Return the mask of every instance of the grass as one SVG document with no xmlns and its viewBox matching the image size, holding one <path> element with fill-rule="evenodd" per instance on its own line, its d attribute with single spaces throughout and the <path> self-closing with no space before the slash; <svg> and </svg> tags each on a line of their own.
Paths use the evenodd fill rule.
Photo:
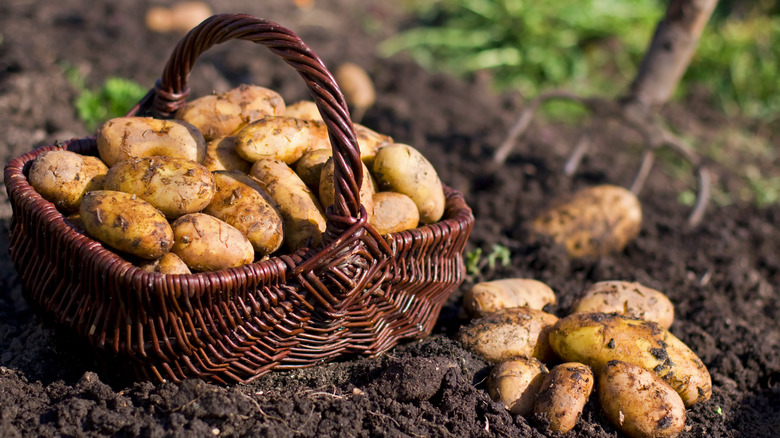
<svg viewBox="0 0 780 438">
<path fill-rule="evenodd" d="M 79 117 L 84 123 L 89 131 L 93 131 L 105 121 L 115 117 L 123 116 L 147 93 L 147 89 L 136 82 L 119 77 L 110 77 L 99 87 L 91 89 L 86 86 L 86 78 L 76 69 L 72 67 L 65 67 L 65 74 L 71 84 L 77 90 L 78 95 L 74 103 Z"/>
</svg>

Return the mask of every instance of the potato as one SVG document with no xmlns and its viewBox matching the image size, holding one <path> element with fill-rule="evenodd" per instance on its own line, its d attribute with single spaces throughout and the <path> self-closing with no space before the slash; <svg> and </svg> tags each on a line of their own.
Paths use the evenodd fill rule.
<svg viewBox="0 0 780 438">
<path fill-rule="evenodd" d="M 636 282 L 616 281 L 604 281 L 593 284 L 585 290 L 584 295 L 572 306 L 572 313 L 591 313 L 595 312 L 608 313 L 617 313 L 657 323 L 665 329 L 670 329 L 674 319 L 674 307 L 670 300 L 661 292 Z"/>
<path fill-rule="evenodd" d="M 462 327 L 458 335 L 459 341 L 470 351 L 488 361 L 499 362 L 517 356 L 535 357 L 545 361 L 552 357 L 548 341 L 549 330 L 558 318 L 554 315 L 525 307 L 504 309 L 472 321 L 469 325 Z"/>
<path fill-rule="evenodd" d="M 331 157 L 323 166 L 321 170 L 319 186 L 319 197 L 320 203 L 325 210 L 333 204 L 335 200 L 335 181 L 334 177 L 335 169 L 335 165 Z M 363 168 L 363 177 L 359 194 L 361 203 L 365 208 L 370 222 L 374 206 L 373 196 L 375 191 L 375 184 L 369 171 L 365 164 L 362 164 Z"/>
<path fill-rule="evenodd" d="M 282 97 L 275 91 L 259 86 L 243 84 L 224 93 L 204 96 L 187 103 L 177 111 L 175 117 L 190 123 L 199 129 L 207 141 L 221 137 L 234 135 L 241 129 L 251 122 L 267 117 L 279 115 L 285 113 L 285 104 Z"/>
<path fill-rule="evenodd" d="M 155 156 L 151 157 L 131 159 L 120 162 L 111 167 L 105 177 L 104 186 L 105 190 L 113 190 L 133 194 L 155 206 L 170 220 L 182 215 L 201 211 L 210 203 L 215 191 L 214 181 L 211 173 L 204 166 L 189 160 L 178 158 Z"/>
<path fill-rule="evenodd" d="M 590 368 L 584 364 L 573 362 L 567 362 L 556 366 L 546 375 L 540 387 L 534 406 L 534 415 L 537 420 L 546 425 L 553 433 L 565 433 L 574 428 L 592 391 L 594 383 L 594 377 Z"/>
<path fill-rule="evenodd" d="M 503 403 L 512 414 L 526 416 L 532 412 L 537 393 L 548 371 L 544 364 L 535 358 L 518 357 L 498 364 L 491 371 L 487 383 L 489 396 L 495 401 Z"/>
<path fill-rule="evenodd" d="M 533 279 L 512 278 L 478 283 L 471 287 L 464 296 L 463 303 L 465 310 L 474 317 L 479 317 L 507 308 L 527 306 L 532 309 L 541 310 L 548 304 L 556 304 L 556 297 L 552 289 L 544 283 Z"/>
<path fill-rule="evenodd" d="M 602 185 L 584 189 L 567 198 L 555 202 L 553 206 L 534 220 L 532 227 L 534 232 L 551 237 L 556 242 L 564 246 L 570 257 L 575 258 L 591 256 L 600 256 L 620 251 L 640 233 L 642 217 L 641 205 L 633 193 L 621 187 L 609 185 Z"/>
<path fill-rule="evenodd" d="M 204 213 L 192 213 L 180 217 L 171 224 L 175 238 L 171 251 L 180 257 L 192 271 L 210 271 L 236 267 L 252 262 L 254 258 L 254 251 L 251 243 L 240 231 L 223 221 Z"/>
<path fill-rule="evenodd" d="M 408 145 L 396 143 L 382 147 L 377 151 L 373 166 L 373 174 L 379 186 L 382 191 L 395 191 L 409 196 L 417 205 L 420 216 L 420 222 L 424 224 L 437 222 L 443 216 L 445 205 L 445 197 L 442 184 L 435 170 L 429 161 L 415 149 Z"/>
<path fill-rule="evenodd" d="M 160 7 L 153 7 L 148 10 L 146 14 L 146 24 L 149 29 L 153 31 L 162 33 L 175 31 L 178 32 L 187 32 L 213 14 L 211 8 L 205 3 L 198 1 L 185 1 L 173 4 L 170 8 Z"/>
<path fill-rule="evenodd" d="M 139 264 L 138 267 L 147 272 L 154 272 L 164 274 L 191 274 L 190 270 L 181 258 L 172 252 L 168 252 L 160 258 Z"/>
<path fill-rule="evenodd" d="M 274 252 L 282 245 L 284 236 L 282 218 L 272 199 L 258 183 L 248 176 L 237 171 L 231 172 L 222 171 L 214 173 L 216 192 L 210 204 L 205 208 L 204 212 L 228 223 L 243 233 L 251 242 L 256 254 L 260 256 L 267 255 Z"/>
<path fill-rule="evenodd" d="M 390 137 L 376 132 L 367 127 L 357 123 L 353 123 L 353 127 L 355 132 L 362 161 L 371 169 L 377 152 L 382 147 L 393 144 L 393 139 Z"/>
<path fill-rule="evenodd" d="M 378 192 L 373 195 L 373 210 L 369 218 L 370 223 L 380 235 L 390 234 L 416 228 L 419 222 L 419 213 L 415 204 L 409 197 L 400 193 L 392 192 Z"/>
<path fill-rule="evenodd" d="M 82 197 L 88 191 L 101 189 L 103 180 L 108 168 L 101 160 L 96 157 L 80 155 L 74 152 L 63 150 L 51 150 L 38 155 L 32 163 L 29 171 L 28 178 L 31 185 L 43 198 L 51 202 L 60 210 L 67 213 L 78 211 Z"/>
<path fill-rule="evenodd" d="M 310 150 L 327 149 L 331 146 L 327 138 L 327 133 L 324 123 L 281 116 L 260 119 L 246 126 L 236 136 L 236 152 L 247 161 L 253 162 L 263 159 L 273 159 L 280 160 L 288 164 L 294 163 Z"/>
<path fill-rule="evenodd" d="M 271 196 L 275 201 L 284 221 L 285 244 L 289 250 L 294 251 L 300 248 L 319 245 L 326 226 L 326 221 L 320 203 L 311 191 L 292 169 L 283 162 L 278 160 L 259 160 L 252 166 L 250 173 Z"/>
<path fill-rule="evenodd" d="M 207 145 L 206 155 L 204 159 L 203 164 L 209 171 L 238 170 L 247 175 L 251 167 L 251 163 L 243 159 L 235 150 L 236 140 L 236 136 L 227 136 L 212 140 Z"/>
<path fill-rule="evenodd" d="M 146 259 L 155 259 L 161 257 L 171 249 L 174 238 L 172 230 L 164 215 L 151 204 L 133 195 L 121 192 L 105 190 L 87 192 L 83 197 L 79 210 L 79 215 L 88 234 L 103 243 L 115 249 Z"/>
<path fill-rule="evenodd" d="M 344 96 L 348 104 L 353 107 L 353 120 L 360 120 L 367 109 L 371 107 L 375 102 L 376 98 L 376 92 L 372 81 L 367 72 L 361 67 L 356 64 L 347 62 L 339 66 L 335 73 L 335 77 Z"/>
<path fill-rule="evenodd" d="M 597 373 L 611 360 L 618 360 L 634 364 L 654 372 L 678 392 L 687 406 L 710 399 L 712 391 L 712 384 L 710 375 L 706 367 L 691 349 L 669 332 L 653 322 L 639 320 L 615 314 L 591 313 L 576 313 L 560 319 L 549 332 L 549 343 L 552 348 L 563 360 L 586 363 Z"/>
<path fill-rule="evenodd" d="M 686 416 L 685 407 L 681 398 L 671 387 L 652 372 L 632 364 L 612 359 L 605 365 L 599 375 L 598 392 L 602 409 L 610 422 L 630 438 L 650 438 L 675 437 L 684 430 Z"/>
<path fill-rule="evenodd" d="M 290 117 L 306 120 L 323 122 L 323 119 L 315 102 L 307 100 L 303 100 L 287 106 L 283 116 Z"/>
<path fill-rule="evenodd" d="M 132 158 L 156 156 L 165 156 L 186 159 L 200 163 L 204 160 L 206 152 L 206 142 L 203 136 L 197 128 L 189 123 L 178 120 L 164 120 L 145 117 L 118 117 L 105 122 L 99 129 L 97 133 L 97 145 L 100 158 L 110 167 L 119 162 Z"/>
<path fill-rule="evenodd" d="M 324 165 L 332 155 L 332 149 L 318 149 L 305 153 L 295 164 L 295 171 L 308 187 L 315 193 L 319 193 L 320 176 Z"/>
</svg>

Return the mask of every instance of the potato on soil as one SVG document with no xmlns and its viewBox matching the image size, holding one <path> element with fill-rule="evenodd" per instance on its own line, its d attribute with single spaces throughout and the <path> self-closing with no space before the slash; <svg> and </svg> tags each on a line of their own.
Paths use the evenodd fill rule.
<svg viewBox="0 0 780 438">
<path fill-rule="evenodd" d="M 541 310 L 548 304 L 556 304 L 556 297 L 554 291 L 545 283 L 533 279 L 513 278 L 477 283 L 464 294 L 463 303 L 465 310 L 474 317 L 479 317 L 507 308 L 527 306 L 532 309 Z"/>
<path fill-rule="evenodd" d="M 616 314 L 590 313 L 576 313 L 560 319 L 549 331 L 549 346 L 564 360 L 584 363 L 592 368 L 598 374 L 610 360 L 617 360 L 634 364 L 654 372 L 678 392 L 687 406 L 709 399 L 713 390 L 710 374 L 704 364 L 689 347 L 669 332 L 654 322 L 644 321 Z"/>
<path fill-rule="evenodd" d="M 216 187 L 216 191 L 211 203 L 202 211 L 228 223 L 243 233 L 249 240 L 258 256 L 267 255 L 274 252 L 282 245 L 284 236 L 282 218 L 273 200 L 261 186 L 250 177 L 237 171 L 232 172 L 220 171 L 213 174 Z"/>
<path fill-rule="evenodd" d="M 190 270 L 181 258 L 171 251 L 162 256 L 161 258 L 145 262 L 138 265 L 139 268 L 148 272 L 154 272 L 164 274 L 191 274 Z"/>
<path fill-rule="evenodd" d="M 335 202 L 335 165 L 331 157 L 323 166 L 320 173 L 319 190 L 319 197 L 320 203 L 325 211 Z M 370 222 L 372 214 L 374 204 L 373 197 L 376 185 L 367 167 L 363 163 L 363 176 L 359 194 L 361 203 L 365 208 Z"/>
<path fill-rule="evenodd" d="M 371 107 L 375 102 L 376 98 L 376 93 L 373 82 L 368 74 L 363 68 L 356 64 L 347 62 L 339 66 L 334 75 L 340 87 L 348 104 L 353 107 L 353 119 L 360 120 L 367 109 Z"/>
<path fill-rule="evenodd" d="M 303 100 L 287 106 L 283 116 L 290 117 L 306 120 L 323 122 L 323 119 L 315 102 L 308 100 Z"/>
<path fill-rule="evenodd" d="M 105 164 L 110 167 L 119 162 L 132 158 L 156 156 L 163 156 L 181 158 L 201 163 L 204 159 L 206 154 L 206 142 L 202 134 L 195 126 L 180 120 L 164 120 L 145 117 L 118 117 L 105 122 L 99 129 L 97 133 L 97 144 L 99 155 Z"/>
<path fill-rule="evenodd" d="M 307 151 L 331 148 L 324 123 L 281 116 L 275 117 L 267 117 L 253 122 L 242 129 L 236 136 L 236 152 L 247 161 L 253 162 L 263 159 L 273 159 L 282 161 L 288 164 L 296 163 Z"/>
<path fill-rule="evenodd" d="M 604 281 L 593 284 L 585 290 L 584 295 L 572 306 L 572 313 L 617 313 L 657 323 L 667 330 L 672 325 L 674 318 L 674 307 L 670 300 L 661 292 L 636 282 L 618 281 Z"/>
<path fill-rule="evenodd" d="M 556 366 L 546 375 L 540 387 L 534 406 L 534 416 L 540 423 L 545 424 L 553 433 L 565 433 L 574 428 L 592 391 L 594 383 L 594 377 L 590 368 L 584 364 L 573 362 L 567 362 Z"/>
<path fill-rule="evenodd" d="M 202 164 L 210 171 L 219 171 L 228 170 L 226 171 L 238 170 L 247 175 L 251 167 L 251 163 L 243 159 L 235 150 L 236 140 L 235 136 L 227 136 L 212 140 L 207 145 L 206 155 Z"/>
<path fill-rule="evenodd" d="M 183 120 L 197 127 L 207 140 L 211 140 L 221 137 L 234 135 L 241 129 L 250 123 L 263 118 L 279 115 L 285 113 L 285 104 L 282 97 L 275 91 L 259 86 L 245 84 L 223 93 L 204 96 L 191 101 L 177 111 L 175 116 L 178 120 Z"/>
<path fill-rule="evenodd" d="M 686 415 L 685 405 L 679 395 L 665 382 L 652 372 L 630 363 L 613 360 L 605 365 L 599 375 L 598 392 L 602 410 L 613 425 L 631 438 L 649 438 L 676 437 L 684 430 Z"/>
<path fill-rule="evenodd" d="M 600 256 L 620 251 L 640 233 L 642 217 L 641 205 L 633 193 L 621 187 L 609 185 L 602 185 L 584 189 L 567 198 L 554 202 L 553 206 L 534 220 L 532 227 L 534 232 L 551 237 L 556 242 L 566 248 L 570 257 L 575 258 L 591 256 Z"/>
<path fill-rule="evenodd" d="M 148 28 L 153 31 L 162 33 L 169 32 L 187 32 L 213 14 L 212 9 L 205 3 L 198 1 L 184 1 L 173 4 L 170 8 L 162 7 L 152 7 L 147 11 L 145 20 Z"/>
<path fill-rule="evenodd" d="M 498 364 L 492 369 L 487 382 L 489 395 L 495 401 L 503 403 L 512 414 L 526 416 L 532 412 L 535 400 L 544 378 L 548 371 L 544 364 L 535 358 L 518 357 Z"/>
<path fill-rule="evenodd" d="M 295 163 L 294 170 L 309 188 L 315 193 L 319 193 L 320 176 L 324 165 L 332 155 L 332 149 L 317 149 L 306 153 Z"/>
<path fill-rule="evenodd" d="M 370 223 L 380 235 L 395 233 L 416 228 L 419 222 L 419 213 L 415 204 L 409 197 L 400 193 L 392 192 L 378 192 L 373 195 L 373 210 L 369 218 Z"/>
<path fill-rule="evenodd" d="M 29 171 L 28 178 L 31 185 L 43 198 L 51 202 L 60 210 L 67 213 L 78 211 L 81 200 L 86 192 L 101 189 L 104 177 L 109 168 L 97 157 L 85 156 L 67 150 L 51 150 L 38 155 L 32 163 Z"/>
<path fill-rule="evenodd" d="M 115 249 L 146 259 L 156 259 L 167 253 L 172 247 L 174 238 L 172 229 L 164 215 L 151 204 L 133 195 L 122 192 L 104 190 L 87 192 L 83 197 L 79 210 L 79 215 L 88 234 L 103 243 Z"/>
<path fill-rule="evenodd" d="M 549 331 L 558 318 L 554 315 L 538 310 L 530 309 L 524 306 L 516 308 L 504 309 L 475 320 L 462 328 L 458 334 L 459 341 L 469 350 L 487 361 L 498 362 L 518 356 L 535 357 L 546 362 L 553 357 L 548 342 Z"/>
<path fill-rule="evenodd" d="M 211 172 L 202 165 L 186 159 L 156 156 L 143 158 L 131 159 L 120 162 L 110 168 L 104 182 L 104 189 L 134 194 L 152 204 L 170 219 L 186 214 L 201 211 L 210 203 L 215 191 L 214 181 Z"/>
<path fill-rule="evenodd" d="M 398 192 L 407 195 L 414 201 L 418 208 L 421 223 L 426 224 L 437 222 L 443 216 L 445 205 L 445 197 L 442 184 L 435 170 L 431 164 L 420 152 L 408 145 L 398 143 L 382 147 L 377 151 L 373 166 L 373 174 L 381 190 Z"/>
<path fill-rule="evenodd" d="M 171 224 L 175 238 L 171 251 L 180 257 L 192 271 L 210 271 L 236 267 L 252 262 L 254 258 L 254 251 L 251 243 L 240 231 L 225 222 L 205 213 L 192 213 L 180 217 Z"/>
<path fill-rule="evenodd" d="M 283 162 L 278 160 L 259 160 L 252 166 L 250 173 L 275 201 L 284 221 L 285 244 L 289 250 L 294 251 L 300 248 L 315 246 L 320 243 L 326 227 L 326 221 L 320 204 L 316 197 L 295 172 Z"/>
</svg>

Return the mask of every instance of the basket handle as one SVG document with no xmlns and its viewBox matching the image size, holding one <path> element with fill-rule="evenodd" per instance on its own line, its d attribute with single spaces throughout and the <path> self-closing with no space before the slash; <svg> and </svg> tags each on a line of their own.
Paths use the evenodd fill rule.
<svg viewBox="0 0 780 438">
<path fill-rule="evenodd" d="M 296 34 L 274 22 L 243 14 L 223 14 L 212 16 L 193 29 L 178 43 L 166 65 L 161 78 L 155 86 L 131 113 L 150 111 L 154 117 L 170 118 L 176 110 L 184 104 L 189 91 L 187 83 L 191 70 L 197 59 L 207 49 L 232 39 L 240 39 L 262 44 L 294 68 L 304 80 L 325 122 L 332 147 L 335 170 L 335 198 L 333 209 L 327 212 L 329 234 L 335 236 L 358 223 L 366 221 L 366 212 L 360 201 L 359 195 L 363 174 L 361 158 L 347 104 L 334 78 L 321 60 Z M 333 224 L 337 229 L 330 229 Z"/>
</svg>

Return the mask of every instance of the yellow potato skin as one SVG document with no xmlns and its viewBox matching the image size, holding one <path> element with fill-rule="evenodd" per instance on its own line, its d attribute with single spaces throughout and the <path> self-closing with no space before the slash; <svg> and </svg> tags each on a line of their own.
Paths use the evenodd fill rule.
<svg viewBox="0 0 780 438">
<path fill-rule="evenodd" d="M 245 160 L 235 151 L 236 139 L 233 135 L 215 139 L 209 142 L 203 164 L 209 171 L 228 171 L 237 170 L 248 175 L 252 163 Z"/>
<path fill-rule="evenodd" d="M 211 172 L 202 165 L 189 160 L 178 158 L 154 156 L 150 157 L 125 160 L 111 167 L 107 173 L 104 182 L 104 189 L 119 191 L 134 194 L 150 203 L 160 210 L 168 219 L 173 219 L 182 215 L 201 211 L 210 203 L 215 191 L 214 181 Z"/>
<path fill-rule="evenodd" d="M 617 313 L 657 323 L 665 329 L 670 329 L 674 319 L 674 307 L 670 300 L 661 292 L 636 282 L 616 281 L 605 281 L 595 283 L 586 289 L 581 298 L 576 301 L 572 307 L 572 313 Z"/>
<path fill-rule="evenodd" d="M 372 213 L 369 217 L 369 222 L 376 230 L 381 235 L 399 232 L 416 228 L 419 222 L 419 213 L 415 204 L 409 197 L 400 193 L 392 192 L 378 192 L 373 195 L 373 208 Z"/>
<path fill-rule="evenodd" d="M 109 168 L 97 157 L 83 156 L 74 152 L 62 150 L 53 150 L 42 153 L 32 162 L 28 176 L 29 181 L 33 188 L 45 199 L 51 202 L 61 211 L 69 213 L 78 211 L 81 200 L 85 193 L 92 190 L 98 190 L 102 188 L 103 179 Z"/>
<path fill-rule="evenodd" d="M 489 396 L 495 401 L 503 403 L 512 414 L 526 416 L 533 412 L 534 401 L 544 378 L 548 371 L 544 364 L 535 358 L 518 357 L 503 362 L 495 366 L 491 371 L 487 383 Z"/>
<path fill-rule="evenodd" d="M 323 123 L 282 116 L 264 118 L 251 123 L 239 131 L 236 137 L 236 151 L 241 157 L 250 162 L 255 162 L 262 159 L 274 159 L 282 161 L 288 164 L 292 164 L 299 160 L 307 151 L 330 148 L 327 140 L 327 132 Z"/>
<path fill-rule="evenodd" d="M 545 424 L 553 433 L 565 433 L 574 428 L 592 391 L 594 384 L 594 375 L 589 367 L 581 363 L 568 362 L 554 366 L 545 377 L 541 385 L 534 404 L 534 416 L 540 423 Z"/>
<path fill-rule="evenodd" d="M 596 257 L 620 251 L 639 234 L 641 228 L 642 214 L 641 205 L 635 195 L 625 188 L 609 185 L 601 185 L 581 190 L 568 197 L 555 201 L 554 205 L 534 220 L 532 224 L 532 230 L 541 235 L 550 236 L 556 242 L 564 246 L 571 258 Z"/>
<path fill-rule="evenodd" d="M 405 144 L 396 143 L 379 149 L 373 162 L 373 174 L 381 190 L 398 192 L 407 195 L 414 201 L 418 208 L 421 223 L 426 224 L 437 222 L 443 216 L 445 205 L 445 197 L 442 184 L 435 170 L 431 164 L 419 151 Z"/>
<path fill-rule="evenodd" d="M 186 121 L 199 129 L 206 140 L 211 140 L 221 137 L 233 135 L 246 125 L 261 118 L 283 114 L 285 110 L 285 104 L 283 98 L 275 91 L 259 86 L 243 84 L 224 93 L 205 96 L 191 101 L 178 110 L 175 116 L 178 119 Z"/>
<path fill-rule="evenodd" d="M 275 202 L 284 220 L 285 245 L 291 252 L 300 248 L 319 245 L 326 227 L 326 221 L 320 204 L 316 197 L 295 172 L 283 162 L 278 160 L 259 160 L 251 168 L 250 175 L 268 192 Z"/>
<path fill-rule="evenodd" d="M 240 231 L 225 222 L 205 213 L 192 213 L 180 217 L 171 224 L 175 238 L 171 251 L 180 257 L 192 271 L 211 271 L 240 266 L 252 262 L 254 258 L 254 251 L 251 243 Z"/>
<path fill-rule="evenodd" d="M 283 116 L 296 118 L 304 120 L 317 121 L 322 122 L 323 119 L 315 102 L 308 100 L 301 100 L 287 106 Z"/>
<path fill-rule="evenodd" d="M 319 193 L 320 179 L 323 167 L 332 155 L 332 149 L 317 149 L 305 153 L 295 164 L 294 169 L 296 173 L 313 192 Z"/>
<path fill-rule="evenodd" d="M 548 343 L 549 330 L 558 319 L 555 315 L 525 307 L 519 307 L 500 310 L 474 320 L 469 324 L 461 328 L 458 334 L 458 340 L 468 349 L 485 360 L 492 362 L 498 362 L 519 356 L 534 357 L 544 361 L 550 360 L 554 357 Z"/>
<path fill-rule="evenodd" d="M 542 310 L 546 304 L 555 304 L 557 300 L 554 291 L 546 284 L 537 280 L 522 278 L 509 278 L 478 283 L 471 287 L 464 296 L 463 301 L 465 310 L 474 317 L 479 317 L 507 308 L 526 306 L 533 309 Z"/>
<path fill-rule="evenodd" d="M 168 252 L 159 259 L 153 260 L 140 264 L 139 267 L 143 270 L 149 272 L 154 272 L 164 274 L 191 274 L 191 270 L 187 266 L 182 259 L 172 252 Z"/>
<path fill-rule="evenodd" d="M 320 173 L 319 190 L 319 201 L 325 211 L 335 202 L 335 165 L 331 157 L 323 166 Z M 374 204 L 373 198 L 375 190 L 374 191 L 375 184 L 369 171 L 365 164 L 362 164 L 363 168 L 363 177 L 359 194 L 361 203 L 365 208 L 368 216 L 368 220 L 371 221 Z"/>
<path fill-rule="evenodd" d="M 149 203 L 133 195 L 121 192 L 105 190 L 87 192 L 83 197 L 79 210 L 79 214 L 83 225 L 90 236 L 115 249 L 146 259 L 155 259 L 161 257 L 169 251 L 173 244 L 173 232 L 164 215 Z"/>
<path fill-rule="evenodd" d="M 370 169 L 373 164 L 374 160 L 379 149 L 393 143 L 392 137 L 379 133 L 365 126 L 358 123 L 353 123 L 353 126 L 361 156 L 361 159 Z"/>
<path fill-rule="evenodd" d="M 710 375 L 706 367 L 691 349 L 672 334 L 655 323 L 631 318 L 615 314 L 591 313 L 576 313 L 560 319 L 552 327 L 549 334 L 549 345 L 563 360 L 585 363 L 598 373 L 610 360 L 618 360 L 634 364 L 654 372 L 678 392 L 687 406 L 710 399 L 712 391 L 712 384 Z"/>
<path fill-rule="evenodd" d="M 222 171 L 213 173 L 216 186 L 216 192 L 210 204 L 205 208 L 204 212 L 228 223 L 243 233 L 253 245 L 256 254 L 260 256 L 268 255 L 279 249 L 283 242 L 284 235 L 282 218 L 272 199 L 259 184 L 248 176 L 237 171 L 231 172 Z"/>
<path fill-rule="evenodd" d="M 164 120 L 145 117 L 118 117 L 105 122 L 99 129 L 97 133 L 97 146 L 100 157 L 107 166 L 111 167 L 118 162 L 133 158 L 156 156 L 164 156 L 181 158 L 201 163 L 206 156 L 206 142 L 203 136 L 195 126 L 180 120 Z"/>
<path fill-rule="evenodd" d="M 685 428 L 686 411 L 682 399 L 672 388 L 652 372 L 630 363 L 614 360 L 607 363 L 599 375 L 598 384 L 598 394 L 602 409 L 610 422 L 630 438 L 656 438 L 677 437 Z"/>
</svg>

